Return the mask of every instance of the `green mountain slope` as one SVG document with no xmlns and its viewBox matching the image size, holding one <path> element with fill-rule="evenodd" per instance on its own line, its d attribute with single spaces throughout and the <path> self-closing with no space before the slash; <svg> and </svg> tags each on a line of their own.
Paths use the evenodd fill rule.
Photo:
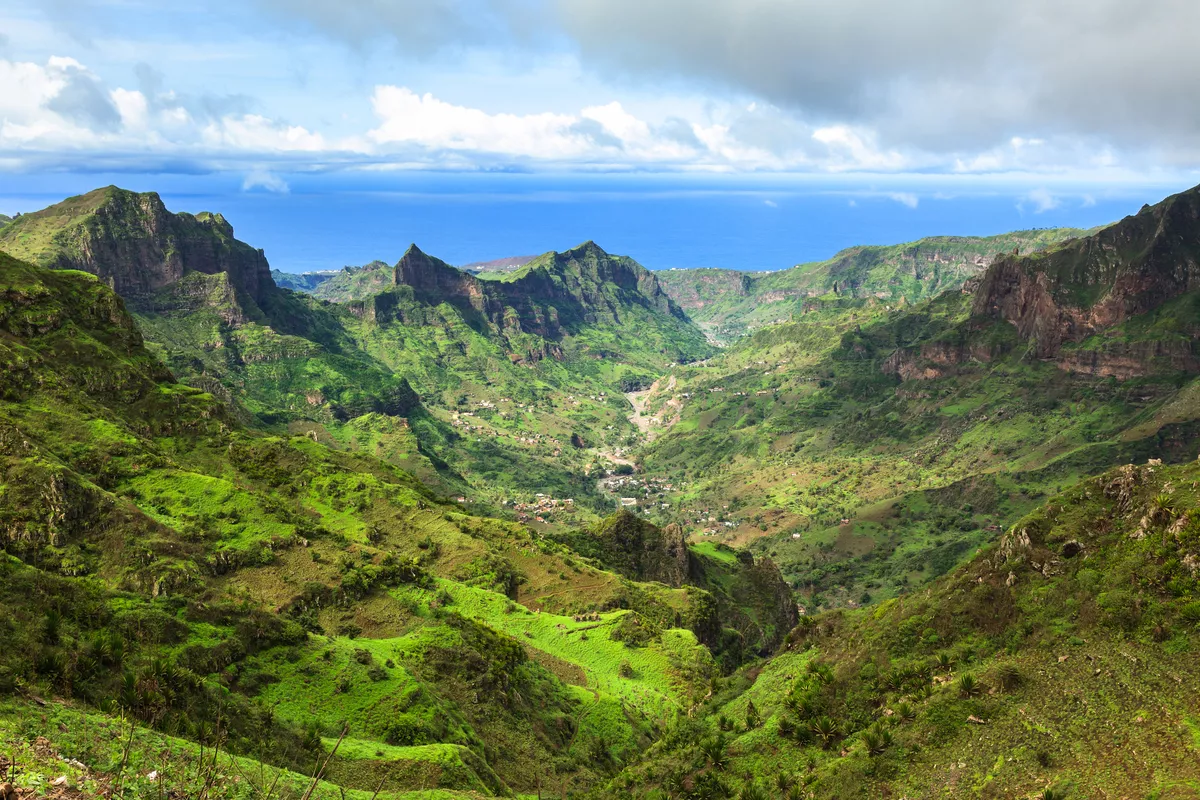
<svg viewBox="0 0 1200 800">
<path fill-rule="evenodd" d="M 380 268 L 349 272 L 317 289 L 340 301 L 324 308 L 338 319 L 364 352 L 408 379 L 436 418 L 462 435 L 458 450 L 467 453 L 473 492 L 489 494 L 494 501 L 533 502 L 537 493 L 594 504 L 606 502 L 595 492 L 595 476 L 635 440 L 623 391 L 652 382 L 668 364 L 702 358 L 712 352 L 702 335 L 664 294 L 652 275 L 628 258 L 612 256 L 590 243 L 568 252 L 543 255 L 501 281 L 484 281 L 412 247 L 391 271 Z M 389 289 L 377 289 L 390 276 Z"/>
<path fill-rule="evenodd" d="M 608 777 L 652 742 L 661 720 L 698 701 L 722 658 L 731 666 L 741 605 L 724 605 L 701 586 L 672 587 L 627 579 L 518 524 L 471 516 L 438 502 L 413 476 L 370 456 L 327 448 L 305 436 L 271 436 L 245 429 L 220 399 L 176 381 L 147 347 L 121 299 L 94 277 L 74 270 L 47 270 L 0 255 L 0 608 L 0 690 L 15 697 L 0 709 L 2 724 L 53 736 L 83 768 L 85 779 L 113 781 L 118 769 L 86 732 L 138 725 L 166 735 L 138 734 L 140 747 L 207 746 L 286 769 L 291 783 L 328 758 L 325 779 L 349 791 L 370 792 L 385 782 L 391 796 L 431 786 L 494 795 L 545 784 L 584 789 Z M 782 590 L 778 574 L 762 563 L 752 582 L 722 560 L 697 555 L 711 581 L 753 612 Z M 95 710 L 57 733 L 37 721 L 40 698 L 54 696 Z M 206 771 L 168 774 L 164 791 L 181 791 Z M 147 754 L 136 774 L 164 763 Z M 38 751 L 32 757 L 50 764 L 54 753 Z M 126 722 L 102 717 L 120 710 Z M 227 777 L 237 768 L 212 765 Z"/>
<path fill-rule="evenodd" d="M 932 237 L 901 245 L 852 247 L 841 251 L 829 260 L 803 264 L 779 272 L 747 273 L 718 269 L 668 270 L 657 274 L 660 282 L 672 299 L 718 341 L 731 341 L 755 329 L 809 315 L 819 316 L 877 305 L 911 304 L 961 285 L 966 279 L 981 274 L 1000 253 L 1026 254 L 1089 232 L 1077 229 L 1062 228 L 1020 231 L 988 237 Z"/>
<path fill-rule="evenodd" d="M 652 518 L 682 524 L 686 532 L 744 544 L 771 555 L 795 586 L 819 606 L 856 604 L 920 585 L 962 560 L 1048 493 L 1130 458 L 1191 459 L 1190 444 L 1199 425 L 1196 343 L 1200 332 L 1200 296 L 1188 271 L 1197 228 L 1189 223 L 1196 191 L 1183 194 L 1093 235 L 1026 257 L 1005 256 L 969 285 L 908 308 L 835 324 L 799 321 L 759 331 L 703 365 L 676 369 L 645 398 L 646 412 L 665 423 L 641 457 L 649 481 L 674 486 Z M 1127 312 L 1106 317 L 1069 302 L 1086 274 L 1089 303 Z M 1048 286 L 1056 301 L 1019 299 L 1020 286 Z M 1130 257 L 1112 261 L 1112 242 L 1122 242 Z"/>
<path fill-rule="evenodd" d="M 670 362 L 703 357 L 711 349 L 642 267 L 589 246 L 561 257 L 548 256 L 520 282 L 487 284 L 413 249 L 393 271 L 378 264 L 338 272 L 316 288 L 338 304 L 277 288 L 262 253 L 234 238 L 231 226 L 218 214 L 171 214 L 155 194 L 133 194 L 110 186 L 25 216 L 0 233 L 0 249 L 54 268 L 80 268 L 100 277 L 126 299 L 150 345 L 180 379 L 222 398 L 241 418 L 280 433 L 304 433 L 330 445 L 365 450 L 395 462 L 446 494 L 494 508 L 515 498 L 531 501 L 538 491 L 579 501 L 580 510 L 604 506 L 588 473 L 601 468 L 633 433 L 618 393 L 627 385 L 650 381 Z"/>
<path fill-rule="evenodd" d="M 624 785 L 669 796 L 700 792 L 713 797 L 930 797 L 1193 797 L 1200 793 L 1200 721 L 1194 699 L 1200 641 L 1200 466 L 1163 467 L 1153 463 L 1119 468 L 1052 498 L 961 568 L 924 591 L 865 610 L 811 616 L 794 632 L 789 651 L 723 683 L 700 715 L 672 731 L 609 787 L 615 797 Z"/>
</svg>

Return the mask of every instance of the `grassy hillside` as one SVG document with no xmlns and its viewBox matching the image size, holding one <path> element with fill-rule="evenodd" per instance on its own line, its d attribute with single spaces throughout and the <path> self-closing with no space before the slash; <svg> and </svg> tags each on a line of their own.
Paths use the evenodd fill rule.
<svg viewBox="0 0 1200 800">
<path fill-rule="evenodd" d="M 920 586 L 965 559 L 1046 495 L 1117 463 L 1136 458 L 1191 459 L 1190 442 L 1200 424 L 1194 356 L 1200 317 L 1200 300 L 1194 291 L 1159 292 L 1159 305 L 1064 344 L 1053 359 L 1038 356 L 1052 329 L 1046 326 L 1024 333 L 985 298 L 999 273 L 1018 263 L 1035 272 L 1043 262 L 1073 259 L 1080 272 L 1101 237 L 1124 237 L 1132 251 L 1157 252 L 1151 238 L 1191 235 L 1141 221 L 1139 214 L 1089 239 L 1080 239 L 1022 260 L 1011 256 L 993 265 L 982 280 L 907 308 L 869 308 L 816 322 L 806 318 L 760 330 L 703 364 L 675 368 L 644 400 L 645 412 L 658 422 L 658 436 L 639 456 L 648 485 L 673 487 L 656 498 L 651 517 L 661 524 L 678 523 L 689 535 L 742 545 L 771 556 L 811 604 L 824 607 L 860 605 Z M 1164 259 L 1163 274 L 1174 274 Z"/>
<path fill-rule="evenodd" d="M 1077 229 L 1062 228 L 1020 231 L 988 237 L 939 236 L 892 246 L 858 246 L 841 251 L 829 260 L 802 264 L 779 272 L 747 273 L 717 269 L 668 270 L 657 274 L 666 292 L 716 341 L 729 342 L 762 327 L 806 317 L 827 317 L 848 307 L 861 309 L 869 300 L 880 306 L 911 304 L 962 284 L 967 279 L 980 274 L 1000 253 L 1026 254 L 1089 232 Z"/>
<path fill-rule="evenodd" d="M 194 761 L 196 773 L 166 773 L 166 792 L 248 769 L 293 784 L 326 759 L 325 779 L 349 791 L 368 793 L 385 783 L 393 795 L 436 787 L 493 795 L 536 788 L 539 782 L 583 789 L 605 778 L 648 745 L 665 718 L 694 704 L 719 667 L 699 635 L 728 624 L 708 591 L 629 581 L 519 524 L 471 516 L 439 502 L 410 474 L 366 455 L 327 448 L 306 436 L 271 436 L 245 429 L 217 397 L 176 381 L 148 349 L 120 299 L 87 273 L 39 268 L 0 255 L 0 545 L 0 690 L 14 697 L 0 712 L 0 729 L 35 749 L 17 768 L 19 785 L 33 786 L 59 753 L 85 764 L 71 773 L 81 780 L 126 782 L 207 746 L 214 762 Z M 86 730 L 130 731 L 145 759 L 131 763 L 121 739 L 88 747 Z M 90 714 L 57 734 L 45 719 L 50 713 L 78 715 Z M 740 574 L 713 565 L 739 595 Z"/>
<path fill-rule="evenodd" d="M 1196 654 L 1200 641 L 1200 541 L 1196 463 L 1167 468 L 1154 463 L 1121 467 L 1051 498 L 965 565 L 927 590 L 868 609 L 811 616 L 795 631 L 788 652 L 724 681 L 700 715 L 676 727 L 606 789 L 607 796 L 804 797 L 1196 797 L 1200 792 L 1200 721 L 1192 689 L 1198 679 Z"/>
</svg>

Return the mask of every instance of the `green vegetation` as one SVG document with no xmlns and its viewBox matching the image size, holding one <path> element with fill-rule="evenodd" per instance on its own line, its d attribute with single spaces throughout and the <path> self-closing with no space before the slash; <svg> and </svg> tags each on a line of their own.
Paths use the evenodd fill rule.
<svg viewBox="0 0 1200 800">
<path fill-rule="evenodd" d="M 1200 190 L 1174 197 L 1083 240 L 1059 230 L 859 249 L 774 276 L 715 276 L 707 321 L 757 329 L 718 353 L 649 271 L 590 243 L 474 276 L 411 248 L 398 262 L 288 279 L 307 295 L 278 286 L 264 259 L 215 214 L 170 214 L 156 197 L 106 188 L 13 221 L 0 230 L 0 258 L 0 792 L 124 797 L 435 798 L 514 796 L 714 798 L 1195 796 L 1200 726 L 1194 705 L 1200 621 L 1200 462 L 1196 461 L 1200 361 L 1195 227 Z M 759 329 L 779 302 L 801 304 L 791 319 Z"/>
<path fill-rule="evenodd" d="M 1050 499 L 954 574 L 935 581 L 928 590 L 857 611 L 835 611 L 811 617 L 793 631 L 787 649 L 763 666 L 753 665 L 725 679 L 699 715 L 664 735 L 641 763 L 628 768 L 609 785 L 610 796 L 633 796 L 638 792 L 708 791 L 712 797 L 732 797 L 757 782 L 767 796 L 845 797 L 928 796 L 1039 797 L 1052 786 L 1057 796 L 1193 796 L 1200 788 L 1191 687 L 1196 683 L 1200 631 L 1193 613 L 1200 587 L 1199 465 L 1127 466 L 1088 480 Z"/>
<path fill-rule="evenodd" d="M 869 314 L 871 309 L 903 307 L 960 286 L 966 279 L 979 275 L 998 254 L 1015 252 L 1026 254 L 1090 232 L 1077 229 L 1062 228 L 1020 231 L 988 237 L 938 236 L 900 245 L 851 247 L 825 261 L 802 264 L 778 272 L 747 273 L 718 269 L 668 270 L 657 275 L 665 291 L 715 340 L 727 343 L 765 326 L 804 319 L 824 320 L 853 310 Z"/>
</svg>

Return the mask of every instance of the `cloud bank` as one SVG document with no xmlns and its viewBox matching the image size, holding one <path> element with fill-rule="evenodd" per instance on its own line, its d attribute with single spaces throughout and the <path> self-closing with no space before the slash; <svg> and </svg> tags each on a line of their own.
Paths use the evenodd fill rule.
<svg viewBox="0 0 1200 800">
<path fill-rule="evenodd" d="M 73 47 L 80 35 L 64 33 L 60 52 L 34 61 L 0 53 L 0 156 L 7 165 L 38 166 L 90 151 L 116 163 L 136 157 L 267 170 L 274 161 L 306 169 L 391 166 L 461 169 L 600 169 L 992 174 L 1200 169 L 1200 51 L 1191 40 L 1200 26 L 1200 4 L 1187 0 L 846 0 L 449 0 L 251 0 L 246 12 L 263 33 L 310 43 L 317 39 L 349 61 L 373 47 L 388 46 L 406 63 L 435 63 L 453 71 L 472 53 L 489 52 L 500 63 L 526 64 L 567 57 L 612 93 L 600 103 L 530 109 L 524 98 L 499 96 L 488 110 L 389 76 L 354 89 L 373 116 L 355 131 L 336 130 L 320 118 L 320 98 L 285 115 L 264 110 L 255 98 L 263 89 L 248 78 L 245 92 L 207 96 L 175 91 L 152 65 L 138 65 L 133 80 L 104 80 Z M 99 0 L 55 0 L 43 12 L 66 32 L 81 10 L 96 11 Z M 666 107 L 683 96 L 687 113 L 647 112 L 645 97 L 657 91 Z M 200 9 L 222 10 L 213 0 L 198 0 Z"/>
</svg>

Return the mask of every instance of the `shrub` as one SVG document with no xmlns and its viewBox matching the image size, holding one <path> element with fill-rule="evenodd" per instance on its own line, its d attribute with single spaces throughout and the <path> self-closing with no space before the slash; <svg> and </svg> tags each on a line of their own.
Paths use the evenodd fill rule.
<svg viewBox="0 0 1200 800">
<path fill-rule="evenodd" d="M 863 733 L 863 741 L 869 755 L 878 755 L 884 752 L 893 742 L 893 736 L 890 730 L 877 723 Z"/>
<path fill-rule="evenodd" d="M 701 752 L 705 759 L 714 770 L 723 770 L 728 762 L 724 737 L 718 736 L 701 743 Z"/>
<path fill-rule="evenodd" d="M 840 735 L 840 730 L 837 724 L 829 717 L 823 715 L 815 719 L 810 722 L 809 728 L 813 735 L 817 738 L 824 749 L 829 749 L 836 741 Z"/>
<path fill-rule="evenodd" d="M 1023 677 L 1019 668 L 1014 664 L 1005 664 L 1001 665 L 997 673 L 997 680 L 1000 687 L 1006 691 L 1011 691 L 1015 689 L 1022 683 Z"/>
<path fill-rule="evenodd" d="M 965 674 L 960 677 L 957 685 L 959 692 L 963 697 L 970 698 L 978 696 L 981 692 L 981 687 L 974 677 L 969 674 Z"/>
</svg>

